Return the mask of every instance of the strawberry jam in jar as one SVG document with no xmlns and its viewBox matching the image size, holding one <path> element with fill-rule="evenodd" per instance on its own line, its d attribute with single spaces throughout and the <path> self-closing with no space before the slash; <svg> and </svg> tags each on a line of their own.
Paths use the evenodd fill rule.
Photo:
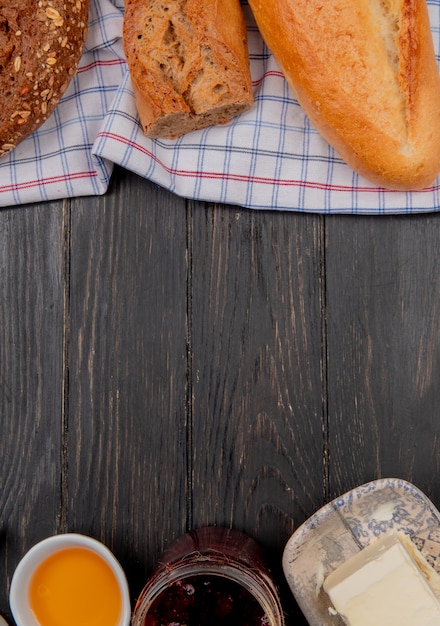
<svg viewBox="0 0 440 626">
<path fill-rule="evenodd" d="M 284 626 L 284 619 L 278 593 L 265 560 L 261 546 L 247 535 L 235 530 L 218 527 L 205 527 L 186 534 L 175 541 L 164 553 L 158 566 L 144 588 L 135 606 L 131 626 Z"/>
</svg>

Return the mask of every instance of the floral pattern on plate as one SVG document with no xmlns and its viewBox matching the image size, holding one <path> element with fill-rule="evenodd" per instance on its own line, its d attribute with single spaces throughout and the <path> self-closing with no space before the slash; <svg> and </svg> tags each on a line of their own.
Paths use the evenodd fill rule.
<svg viewBox="0 0 440 626">
<path fill-rule="evenodd" d="M 329 573 L 353 554 L 359 551 L 377 538 L 393 530 L 407 534 L 436 570 L 440 573 L 440 514 L 429 499 L 415 486 L 401 479 L 388 478 L 369 482 L 337 498 L 318 511 L 295 532 L 286 545 L 283 556 L 283 569 L 292 592 L 311 626 L 343 626 L 340 616 L 329 613 L 329 602 L 322 590 L 322 582 Z"/>
</svg>

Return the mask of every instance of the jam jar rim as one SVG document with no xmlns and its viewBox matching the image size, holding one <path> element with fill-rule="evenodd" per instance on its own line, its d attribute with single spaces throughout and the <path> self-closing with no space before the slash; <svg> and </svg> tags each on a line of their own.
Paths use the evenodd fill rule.
<svg viewBox="0 0 440 626">
<path fill-rule="evenodd" d="M 218 559 L 219 553 L 209 555 L 198 553 L 191 553 L 171 565 L 163 565 L 159 572 L 154 573 L 141 592 L 134 608 L 132 626 L 142 626 L 143 621 L 154 601 L 162 592 L 174 583 L 185 578 L 206 575 L 223 577 L 240 585 L 254 597 L 270 620 L 270 626 L 285 626 L 284 617 L 280 601 L 273 582 L 267 575 L 245 567 L 239 563 L 229 563 L 225 557 L 219 564 Z M 214 555 L 217 562 L 212 560 Z"/>
</svg>

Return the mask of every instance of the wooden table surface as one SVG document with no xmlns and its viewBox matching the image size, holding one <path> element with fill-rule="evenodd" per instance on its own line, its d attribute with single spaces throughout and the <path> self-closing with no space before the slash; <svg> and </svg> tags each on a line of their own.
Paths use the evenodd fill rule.
<svg viewBox="0 0 440 626">
<path fill-rule="evenodd" d="M 283 548 L 293 531 L 322 505 L 351 488 L 378 477 L 400 477 L 414 483 L 440 506 L 440 336 L 440 215 L 356 217 L 258 211 L 187 201 L 118 169 L 107 195 L 0 210 L 0 613 L 13 625 L 8 605 L 9 583 L 19 559 L 36 542 L 52 534 L 69 531 L 86 533 L 108 544 L 124 567 L 134 602 L 164 548 L 185 530 L 212 524 L 236 527 L 259 540 L 273 559 L 289 626 L 306 624 L 285 584 L 279 567 Z"/>
</svg>

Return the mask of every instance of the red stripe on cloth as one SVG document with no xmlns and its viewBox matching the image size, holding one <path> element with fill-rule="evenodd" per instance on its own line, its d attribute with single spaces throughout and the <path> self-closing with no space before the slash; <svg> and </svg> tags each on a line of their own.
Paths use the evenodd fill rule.
<svg viewBox="0 0 440 626">
<path fill-rule="evenodd" d="M 401 191 L 378 188 L 348 186 L 292 179 L 279 179 L 256 176 L 250 176 L 231 173 L 213 172 L 209 172 L 198 170 L 187 170 L 170 168 L 150 151 L 139 144 L 130 140 L 125 137 L 109 132 L 100 133 L 100 137 L 105 137 L 126 145 L 146 155 L 153 160 L 168 173 L 176 176 L 192 178 L 229 180 L 249 184 L 276 185 L 282 187 L 302 187 L 311 189 L 328 190 L 350 193 L 356 192 L 375 193 L 379 191 L 402 193 Z M 440 189 L 440 184 L 419 191 L 418 193 L 431 193 Z"/>
<path fill-rule="evenodd" d="M 277 77 L 282 79 L 284 80 L 285 79 L 284 74 L 280 71 L 271 70 L 266 72 L 265 72 L 261 77 L 252 81 L 253 88 L 254 87 L 259 86 L 265 79 L 271 76 Z"/>
<path fill-rule="evenodd" d="M 0 185 L 0 193 L 4 193 L 23 190 L 41 186 L 74 180 L 89 178 L 96 178 L 98 175 L 96 171 L 86 171 L 84 172 L 79 172 L 50 177 L 28 181 L 21 183 L 15 183 L 7 185 Z"/>
<path fill-rule="evenodd" d="M 109 60 L 96 60 L 91 63 L 87 64 L 88 65 L 79 66 L 76 73 L 81 73 L 92 70 L 97 67 L 105 67 L 121 65 L 125 65 L 126 63 L 125 59 L 116 58 Z"/>
</svg>

